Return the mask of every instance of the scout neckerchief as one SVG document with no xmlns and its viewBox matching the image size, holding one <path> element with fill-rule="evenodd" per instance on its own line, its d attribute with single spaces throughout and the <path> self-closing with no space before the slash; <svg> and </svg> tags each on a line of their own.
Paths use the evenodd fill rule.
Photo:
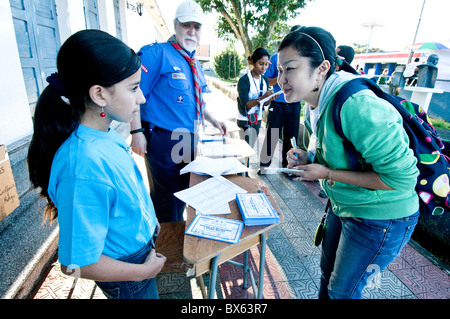
<svg viewBox="0 0 450 319">
<path fill-rule="evenodd" d="M 190 65 L 194 81 L 194 88 L 196 104 L 197 116 L 197 129 L 199 125 L 203 125 L 204 120 L 203 105 L 203 99 L 199 81 L 198 74 L 196 67 L 195 58 L 190 58 L 186 52 L 179 44 L 176 40 L 176 36 L 172 36 L 168 41 L 172 44 L 173 47 L 185 58 L 189 65 Z"/>
</svg>

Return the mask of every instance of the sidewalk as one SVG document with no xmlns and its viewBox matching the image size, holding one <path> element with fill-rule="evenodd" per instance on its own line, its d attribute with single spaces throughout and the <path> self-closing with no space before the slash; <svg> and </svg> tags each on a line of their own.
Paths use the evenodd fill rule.
<svg viewBox="0 0 450 319">
<path fill-rule="evenodd" d="M 267 242 L 266 261 L 263 295 L 265 299 L 317 299 L 320 274 L 319 264 L 321 248 L 313 245 L 313 238 L 316 227 L 323 213 L 326 200 L 318 196 L 320 188 L 317 182 L 303 182 L 290 180 L 282 174 L 257 175 L 258 162 L 256 157 L 251 159 L 249 176 L 263 180 L 268 186 L 284 216 L 284 222 L 270 231 Z M 386 270 L 382 271 L 372 284 L 365 288 L 363 294 L 363 299 L 450 299 L 450 271 L 423 248 L 411 241 L 402 251 L 400 256 L 393 261 Z M 30 298 L 37 299 L 104 299 L 105 297 L 92 281 L 82 279 L 77 281 L 62 274 L 59 270 L 59 265 L 55 259 L 53 264 L 49 267 L 45 276 Z M 202 299 L 201 293 L 195 279 L 187 277 L 183 274 L 162 274 L 157 277 L 160 299 Z M 219 278 L 216 291 L 219 298 L 236 299 L 253 299 L 255 295 L 252 288 L 242 289 L 242 270 L 225 263 L 219 267 Z M 221 94 L 219 90 L 212 88 L 213 94 L 208 103 L 214 107 L 214 111 L 229 119 L 234 114 L 235 102 Z M 249 255 L 249 264 L 255 273 L 259 264 L 259 246 L 252 249 Z M 260 149 L 265 133 L 262 128 L 256 148 Z M 278 148 L 272 166 L 279 162 L 279 148 Z"/>
</svg>

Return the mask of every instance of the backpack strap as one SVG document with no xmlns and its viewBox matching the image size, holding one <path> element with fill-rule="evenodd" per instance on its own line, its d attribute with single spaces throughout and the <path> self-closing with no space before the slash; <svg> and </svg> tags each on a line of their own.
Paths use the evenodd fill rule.
<svg viewBox="0 0 450 319">
<path fill-rule="evenodd" d="M 363 170 L 362 166 L 358 159 L 358 153 L 352 143 L 345 135 L 342 128 L 341 118 L 340 114 L 341 114 L 342 107 L 346 100 L 352 95 L 359 91 L 364 89 L 368 89 L 367 85 L 364 84 L 364 81 L 359 81 L 366 78 L 358 78 L 351 80 L 342 86 L 336 94 L 332 106 L 332 116 L 335 129 L 337 133 L 343 140 L 343 145 L 346 152 L 349 158 L 350 165 L 350 169 L 355 170 Z"/>
</svg>

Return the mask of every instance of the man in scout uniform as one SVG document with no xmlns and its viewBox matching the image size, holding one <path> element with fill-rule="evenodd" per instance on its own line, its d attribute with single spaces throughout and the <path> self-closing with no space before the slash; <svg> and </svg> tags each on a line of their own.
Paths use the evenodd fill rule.
<svg viewBox="0 0 450 319">
<path fill-rule="evenodd" d="M 194 56 L 200 40 L 204 15 L 199 5 L 193 1 L 185 1 L 179 5 L 176 11 L 174 22 L 175 33 L 166 43 L 156 43 L 144 46 L 138 53 L 142 63 L 142 74 L 140 87 L 146 99 L 146 103 L 141 105 L 141 111 L 135 117 L 131 123 L 132 140 L 131 145 L 133 151 L 141 156 L 145 155 L 150 187 L 150 193 L 159 222 L 179 221 L 183 219 L 184 203 L 175 197 L 174 193 L 189 187 L 189 174 L 180 175 L 179 171 L 195 157 L 197 139 L 195 133 L 202 127 L 204 120 L 208 121 L 225 135 L 227 131 L 225 125 L 211 116 L 205 108 L 202 94 L 210 92 L 205 77 L 199 62 Z"/>
</svg>

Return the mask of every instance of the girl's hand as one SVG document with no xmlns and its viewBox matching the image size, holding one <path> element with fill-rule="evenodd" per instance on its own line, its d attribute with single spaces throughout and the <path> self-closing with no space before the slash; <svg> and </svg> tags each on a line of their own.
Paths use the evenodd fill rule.
<svg viewBox="0 0 450 319">
<path fill-rule="evenodd" d="M 166 257 L 158 253 L 156 253 L 155 249 L 152 249 L 146 258 L 146 259 L 142 265 L 146 267 L 148 271 L 146 276 L 144 277 L 149 278 L 154 278 L 162 269 L 166 261 Z"/>
</svg>

